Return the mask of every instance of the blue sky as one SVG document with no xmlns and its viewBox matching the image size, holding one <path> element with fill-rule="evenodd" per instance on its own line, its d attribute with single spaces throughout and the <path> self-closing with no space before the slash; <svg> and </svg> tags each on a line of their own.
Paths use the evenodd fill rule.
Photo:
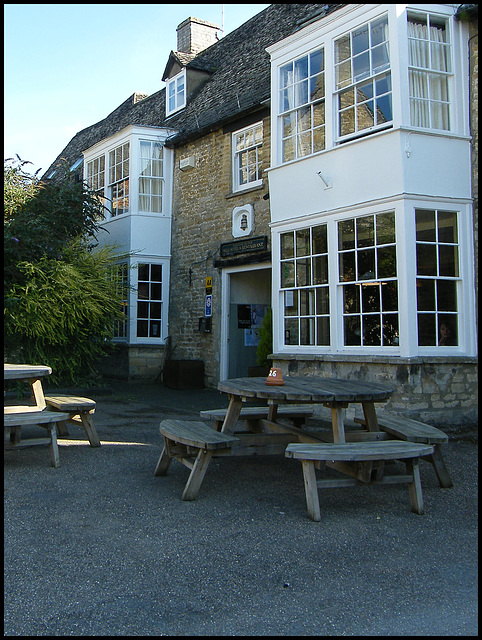
<svg viewBox="0 0 482 640">
<path fill-rule="evenodd" d="M 4 9 L 4 119 L 4 159 L 16 155 L 33 163 L 27 169 L 32 173 L 41 168 L 41 176 L 75 134 L 105 117 L 135 92 L 151 94 L 164 87 L 161 78 L 170 53 L 177 45 L 176 27 L 189 16 L 213 22 L 222 27 L 224 6 L 224 29 L 227 34 L 270 5 L 262 4 L 5 4 Z"/>
</svg>

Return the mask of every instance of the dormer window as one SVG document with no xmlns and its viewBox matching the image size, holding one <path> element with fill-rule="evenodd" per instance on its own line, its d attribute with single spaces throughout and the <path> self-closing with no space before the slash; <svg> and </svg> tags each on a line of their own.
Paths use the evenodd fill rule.
<svg viewBox="0 0 482 640">
<path fill-rule="evenodd" d="M 168 116 L 185 107 L 186 103 L 186 72 L 184 68 L 181 72 L 171 79 L 167 81 L 167 86 L 166 115 Z"/>
</svg>

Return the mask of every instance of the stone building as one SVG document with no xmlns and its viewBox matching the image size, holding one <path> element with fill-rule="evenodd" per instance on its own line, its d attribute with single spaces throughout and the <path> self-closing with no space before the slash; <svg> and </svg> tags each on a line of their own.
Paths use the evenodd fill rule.
<svg viewBox="0 0 482 640">
<path fill-rule="evenodd" d="M 214 388 L 220 379 L 247 375 L 255 363 L 259 327 L 267 308 L 273 308 L 273 360 L 284 372 L 384 380 L 396 387 L 388 408 L 436 423 L 476 421 L 476 220 L 477 158 L 476 101 L 478 64 L 475 5 L 385 5 L 294 5 L 272 5 L 219 41 L 216 25 L 192 17 L 179 24 L 177 50 L 170 53 L 163 77 L 166 87 L 152 96 L 133 95 L 104 120 L 77 134 L 45 175 L 51 178 L 60 157 L 83 170 L 83 177 L 112 204 L 100 241 L 115 241 L 131 253 L 120 269 L 125 285 L 126 322 L 115 329 L 118 354 L 107 372 L 134 380 L 168 378 L 183 368 L 188 380 Z M 408 210 L 419 210 L 420 225 L 430 226 L 430 216 L 441 221 L 434 241 L 417 235 Z M 438 120 L 410 121 L 410 100 L 421 105 Z M 440 347 L 435 334 L 443 323 L 452 325 L 453 344 Z M 432 94 L 416 95 L 408 75 L 430 83 Z M 419 65 L 409 59 L 410 46 L 416 52 L 428 46 L 430 62 Z M 449 265 L 450 273 L 430 271 L 433 251 Z M 415 283 L 437 293 L 417 298 Z M 425 264 L 426 274 L 416 274 L 417 262 Z M 349 275 L 352 261 L 359 276 Z M 335 76 L 346 84 L 333 86 Z M 346 242 L 337 236 L 344 227 Z"/>
</svg>

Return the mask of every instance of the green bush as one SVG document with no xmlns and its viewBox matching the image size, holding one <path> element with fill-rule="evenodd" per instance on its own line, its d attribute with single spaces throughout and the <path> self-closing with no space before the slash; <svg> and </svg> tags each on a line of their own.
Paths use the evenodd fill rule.
<svg viewBox="0 0 482 640">
<path fill-rule="evenodd" d="M 116 283 L 110 276 L 114 255 L 109 247 L 92 252 L 87 251 L 77 242 L 64 251 L 64 261 L 42 258 L 37 263 L 23 262 L 17 265 L 22 281 L 14 284 L 5 294 L 5 347 L 7 359 L 32 364 L 47 364 L 54 371 L 48 382 L 67 384 L 87 383 L 95 373 L 94 364 L 104 356 L 111 340 L 114 320 L 120 319 L 121 301 L 116 290 Z"/>
<path fill-rule="evenodd" d="M 259 366 L 272 366 L 272 360 L 267 357 L 273 352 L 272 316 L 272 310 L 268 309 L 264 317 L 262 325 L 260 329 L 260 340 L 257 349 L 257 362 Z"/>
<path fill-rule="evenodd" d="M 113 272 L 119 256 L 112 247 L 96 248 L 96 236 L 103 213 L 103 207 L 94 193 L 70 174 L 68 166 L 64 166 L 57 183 L 39 181 L 36 175 L 29 175 L 25 168 L 28 162 L 7 160 L 4 166 L 4 360 L 14 363 L 43 364 L 51 367 L 53 372 L 48 381 L 57 384 L 88 384 L 95 372 L 95 364 L 110 349 L 114 320 L 122 318 L 120 293 Z"/>
</svg>

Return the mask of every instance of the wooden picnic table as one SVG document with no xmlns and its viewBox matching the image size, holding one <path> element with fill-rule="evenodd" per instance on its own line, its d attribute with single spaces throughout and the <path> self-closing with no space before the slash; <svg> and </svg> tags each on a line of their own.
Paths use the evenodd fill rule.
<svg viewBox="0 0 482 640">
<path fill-rule="evenodd" d="M 303 468 L 308 514 L 312 520 L 321 520 L 317 490 L 324 487 L 352 486 L 358 483 L 408 483 L 411 508 L 417 513 L 424 513 L 418 461 L 420 457 L 433 454 L 433 446 L 396 440 L 386 442 L 390 435 L 379 429 L 375 404 L 386 401 L 393 392 L 391 388 L 378 383 L 330 378 L 287 376 L 282 384 L 268 384 L 265 378 L 236 378 L 219 382 L 218 389 L 229 396 L 229 403 L 220 430 L 221 410 L 205 412 L 215 419 L 216 430 L 201 422 L 173 419 L 161 421 L 160 430 L 164 440 L 164 446 L 155 470 L 155 476 L 165 476 L 173 457 L 192 470 L 182 494 L 182 500 L 194 500 L 197 496 L 212 457 L 262 455 L 284 455 L 301 460 Z M 294 424 L 289 415 L 289 406 L 312 405 L 322 404 L 331 410 L 332 434 L 326 428 L 321 431 Z M 364 415 L 364 430 L 345 430 L 344 410 L 352 403 L 361 403 Z M 346 478 L 316 481 L 315 468 L 322 470 L 326 465 L 342 473 Z M 388 476 L 385 472 L 385 461 L 405 460 L 407 473 Z M 242 406 L 251 401 L 266 401 L 265 410 L 246 411 Z"/>
<path fill-rule="evenodd" d="M 32 411 L 45 409 L 46 403 L 42 385 L 42 378 L 52 373 L 52 369 L 48 366 L 42 365 L 14 364 L 4 364 L 4 380 L 27 380 L 30 384 L 32 391 L 33 398 L 35 403 L 30 409 Z"/>
<path fill-rule="evenodd" d="M 268 403 L 268 419 L 262 422 L 266 428 L 278 431 L 286 426 L 280 425 L 277 419 L 278 406 L 286 404 L 321 404 L 331 409 L 333 440 L 336 444 L 346 442 L 344 411 L 350 403 L 360 403 L 363 409 L 367 432 L 380 434 L 375 408 L 375 404 L 387 400 L 393 392 L 391 388 L 378 383 L 331 378 L 307 377 L 296 377 L 290 376 L 284 378 L 284 385 L 268 385 L 265 378 L 239 378 L 220 381 L 217 389 L 229 395 L 229 405 L 221 431 L 231 435 L 235 432 L 243 402 L 253 399 L 264 400 Z M 309 435 L 302 429 L 290 427 L 291 433 L 299 435 L 301 442 L 308 442 Z M 367 434 L 367 440 L 371 437 Z"/>
<path fill-rule="evenodd" d="M 67 420 L 69 416 L 65 413 L 46 410 L 46 402 L 41 379 L 52 373 L 52 369 L 46 365 L 9 364 L 4 364 L 4 380 L 13 381 L 26 381 L 31 385 L 33 404 L 23 405 L 4 405 L 4 428 L 5 432 L 4 443 L 4 448 L 9 449 L 28 446 L 49 444 L 51 465 L 59 468 L 60 464 L 56 433 L 56 426 L 59 422 Z M 47 430 L 48 437 L 21 439 L 21 426 L 38 425 Z"/>
</svg>

